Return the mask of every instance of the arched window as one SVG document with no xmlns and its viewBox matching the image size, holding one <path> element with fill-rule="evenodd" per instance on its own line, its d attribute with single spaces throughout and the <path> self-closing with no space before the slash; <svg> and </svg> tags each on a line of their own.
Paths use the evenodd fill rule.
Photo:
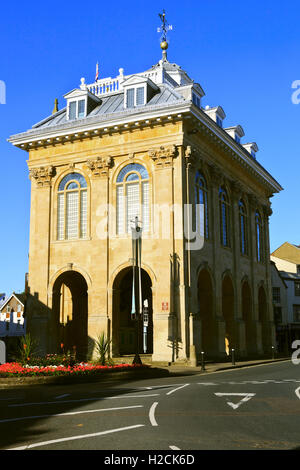
<svg viewBox="0 0 300 470">
<path fill-rule="evenodd" d="M 80 173 L 68 173 L 61 181 L 58 189 L 57 212 L 57 239 L 61 240 L 82 239 L 87 237 L 87 184 L 85 179 Z"/>
<path fill-rule="evenodd" d="M 195 194 L 196 216 L 196 231 L 201 235 L 208 239 L 209 235 L 209 229 L 208 206 L 208 196 L 207 185 L 205 177 L 197 170 L 195 181 Z M 197 205 L 201 205 L 204 207 L 200 209 L 202 210 L 197 210 Z"/>
<path fill-rule="evenodd" d="M 257 210 L 255 214 L 255 218 L 256 236 L 256 247 L 257 257 L 257 261 L 262 262 L 263 260 L 263 231 L 262 220 L 259 211 Z"/>
<path fill-rule="evenodd" d="M 125 166 L 119 173 L 117 179 L 117 222 L 116 226 L 118 234 L 129 233 L 131 232 L 131 224 L 137 215 L 142 224 L 143 233 L 149 231 L 149 176 L 145 167 L 138 163 L 134 163 Z"/>
<path fill-rule="evenodd" d="M 239 219 L 240 239 L 240 248 L 241 254 L 245 255 L 248 254 L 248 250 L 247 229 L 247 213 L 246 208 L 243 201 L 241 199 L 239 202 Z"/>
<path fill-rule="evenodd" d="M 225 247 L 230 247 L 230 214 L 229 212 L 230 208 L 228 196 L 226 191 L 224 187 L 220 187 L 219 192 L 219 196 L 220 218 L 220 230 L 221 244 Z"/>
</svg>

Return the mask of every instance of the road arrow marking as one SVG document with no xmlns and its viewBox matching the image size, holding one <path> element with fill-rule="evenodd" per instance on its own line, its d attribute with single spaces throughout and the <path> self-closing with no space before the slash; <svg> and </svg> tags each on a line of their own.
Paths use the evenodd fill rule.
<svg viewBox="0 0 300 470">
<path fill-rule="evenodd" d="M 256 395 L 255 393 L 215 393 L 215 395 L 219 397 L 224 397 L 235 396 L 244 397 L 237 403 L 233 403 L 227 400 L 227 404 L 233 408 L 233 409 L 237 409 L 241 404 L 246 402 L 248 401 Z"/>
<path fill-rule="evenodd" d="M 298 387 L 295 391 L 296 396 L 300 399 L 300 387 Z"/>
</svg>

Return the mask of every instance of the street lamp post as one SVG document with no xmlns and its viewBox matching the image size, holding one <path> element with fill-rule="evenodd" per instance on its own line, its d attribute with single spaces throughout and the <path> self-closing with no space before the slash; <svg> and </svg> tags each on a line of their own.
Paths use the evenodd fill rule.
<svg viewBox="0 0 300 470">
<path fill-rule="evenodd" d="M 139 224 L 138 217 L 136 217 L 131 227 L 132 237 L 132 253 L 133 273 L 132 296 L 132 308 L 131 313 L 132 319 L 136 320 L 136 351 L 134 359 L 132 364 L 142 364 L 142 362 L 139 353 L 139 339 L 140 319 L 142 315 L 142 300 L 141 277 L 141 243 L 142 229 Z"/>
</svg>

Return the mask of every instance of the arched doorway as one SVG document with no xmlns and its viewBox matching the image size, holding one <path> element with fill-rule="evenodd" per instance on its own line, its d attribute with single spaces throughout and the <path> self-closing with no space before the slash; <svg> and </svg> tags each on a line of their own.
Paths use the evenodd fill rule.
<svg viewBox="0 0 300 470">
<path fill-rule="evenodd" d="M 56 280 L 53 287 L 53 333 L 52 342 L 54 350 L 59 351 L 62 342 L 65 351 L 72 351 L 75 345 L 76 350 L 76 358 L 80 360 L 85 360 L 88 352 L 88 300 L 87 285 L 86 281 L 82 275 L 75 271 L 68 271 L 61 274 Z"/>
<path fill-rule="evenodd" d="M 216 337 L 214 325 L 213 312 L 213 288 L 210 273 L 204 268 L 200 273 L 198 277 L 198 297 L 199 309 L 201 321 L 202 350 L 209 356 L 213 356 L 216 348 Z"/>
<path fill-rule="evenodd" d="M 247 355 L 256 352 L 254 351 L 255 343 L 254 338 L 252 332 L 252 303 L 251 292 L 249 284 L 247 281 L 244 281 L 242 285 L 242 316 L 244 321 L 245 329 L 245 335 Z"/>
<path fill-rule="evenodd" d="M 263 286 L 260 286 L 258 293 L 258 308 L 259 320 L 261 324 L 262 338 L 262 345 L 264 353 L 268 353 L 269 344 L 268 343 L 268 333 L 267 312 L 267 303 L 265 290 Z"/>
<path fill-rule="evenodd" d="M 223 280 L 222 285 L 222 311 L 225 322 L 225 339 L 224 337 L 226 353 L 229 354 L 231 349 L 235 349 L 235 345 L 236 341 L 235 336 L 234 310 L 234 290 L 231 278 L 229 275 L 226 275 Z"/>
<path fill-rule="evenodd" d="M 123 269 L 115 278 L 113 286 L 113 310 L 112 333 L 112 342 L 113 356 L 135 354 L 137 349 L 137 320 L 132 319 L 131 313 L 132 305 L 132 287 L 133 275 L 132 268 L 128 267 Z M 148 326 L 144 325 L 142 319 L 139 319 L 139 331 L 138 333 L 139 353 L 153 354 L 153 336 L 152 301 L 152 284 L 151 279 L 147 272 L 141 269 L 142 298 L 143 306 L 146 299 L 148 302 Z"/>
</svg>

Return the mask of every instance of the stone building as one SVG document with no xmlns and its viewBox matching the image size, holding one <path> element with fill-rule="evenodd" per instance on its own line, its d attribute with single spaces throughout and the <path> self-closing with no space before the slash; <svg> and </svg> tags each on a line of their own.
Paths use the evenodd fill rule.
<svg viewBox="0 0 300 470">
<path fill-rule="evenodd" d="M 225 112 L 220 106 L 202 108 L 204 91 L 181 67 L 168 61 L 166 52 L 167 42 L 162 42 L 163 55 L 161 60 L 145 72 L 128 75 L 121 68 L 117 77 L 100 79 L 89 85 L 82 77 L 80 86 L 65 95 L 66 105 L 25 132 L 10 137 L 9 142 L 29 153 L 28 163 L 31 181 L 31 209 L 29 267 L 28 327 L 33 334 L 38 335 L 46 353 L 55 351 L 61 342 L 68 346 L 75 345 L 83 357 L 103 330 L 112 340 L 112 357 L 135 353 L 135 322 L 131 317 L 132 285 L 131 223 L 137 215 L 142 226 L 142 267 L 141 271 L 142 299 L 147 300 L 149 317 L 145 351 L 156 361 L 189 361 L 194 364 L 203 350 L 208 357 L 221 357 L 233 347 L 241 357 L 270 353 L 274 338 L 274 330 L 269 253 L 269 217 L 271 213 L 269 198 L 283 189 L 256 159 L 257 144 L 240 142 L 245 133 L 240 125 L 224 128 Z M 143 330 L 139 332 L 141 346 Z"/>
<path fill-rule="evenodd" d="M 286 350 L 290 350 L 294 341 L 300 339 L 300 246 L 285 242 L 271 254 L 271 259 L 278 270 L 287 287 L 286 299 L 287 317 L 284 325 L 280 328 L 282 336 L 285 336 L 287 345 Z"/>
</svg>

